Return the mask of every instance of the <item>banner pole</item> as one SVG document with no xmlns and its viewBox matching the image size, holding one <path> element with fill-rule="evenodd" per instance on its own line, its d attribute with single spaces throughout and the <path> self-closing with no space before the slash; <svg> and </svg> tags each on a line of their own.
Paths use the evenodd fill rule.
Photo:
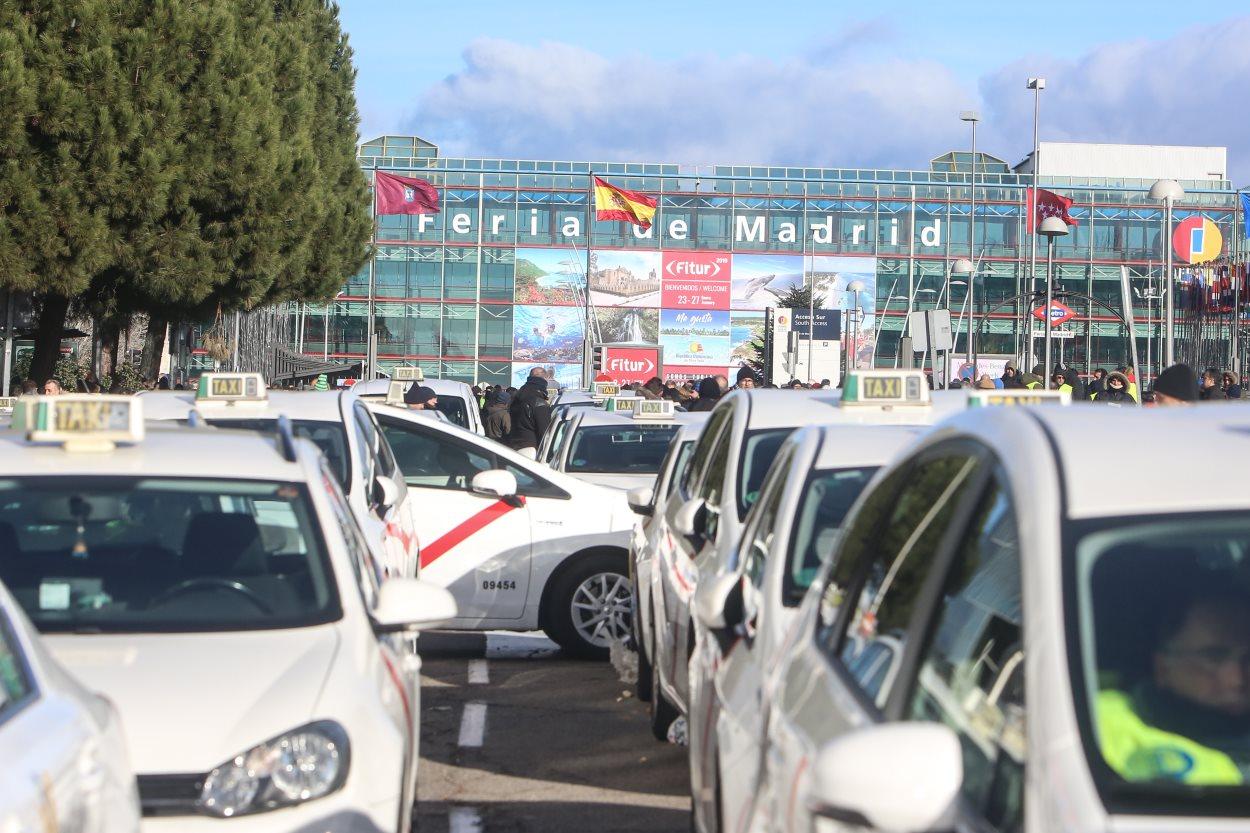
<svg viewBox="0 0 1250 833">
<path fill-rule="evenodd" d="M 591 257 L 592 236 L 594 212 L 594 193 L 595 175 L 592 169 L 589 174 L 587 195 L 586 246 L 586 257 L 584 273 L 585 288 L 584 305 L 584 340 L 583 359 L 584 363 L 583 376 L 584 385 L 588 389 L 592 388 L 593 378 L 593 346 L 591 342 L 591 309 L 590 305 Z"/>
</svg>

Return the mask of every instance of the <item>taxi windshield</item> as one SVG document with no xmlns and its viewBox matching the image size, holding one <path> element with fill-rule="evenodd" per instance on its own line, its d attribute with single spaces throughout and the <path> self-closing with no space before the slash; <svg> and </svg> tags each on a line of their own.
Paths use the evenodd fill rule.
<svg viewBox="0 0 1250 833">
<path fill-rule="evenodd" d="M 788 607 L 799 603 L 818 573 L 823 559 L 829 555 L 842 522 L 851 506 L 876 472 L 877 466 L 813 471 L 804 487 L 789 551 L 789 563 L 784 578 L 783 599 Z"/>
<path fill-rule="evenodd" d="M 1069 561 L 1077 594 L 1069 608 L 1070 625 L 1080 645 L 1079 665 L 1073 669 L 1079 699 L 1084 699 L 1084 740 L 1099 789 L 1112 812 L 1244 813 L 1250 806 L 1250 607 L 1250 517 L 1220 513 L 1082 525 Z"/>
<path fill-rule="evenodd" d="M 657 474 L 668 449 L 669 443 L 678 426 L 674 424 L 656 425 L 595 426 L 582 428 L 573 435 L 565 469 L 569 472 L 594 473 Z"/>
<path fill-rule="evenodd" d="M 350 469 L 348 462 L 346 428 L 339 422 L 324 420 L 309 420 L 291 419 L 291 425 L 296 437 L 310 440 L 317 446 L 324 456 L 343 490 L 347 492 L 350 488 Z M 277 419 L 248 418 L 230 419 L 208 419 L 207 423 L 217 427 L 275 433 L 277 424 Z"/>
<path fill-rule="evenodd" d="M 739 494 L 738 506 L 740 519 L 745 517 L 746 513 L 758 498 L 765 476 L 785 440 L 793 432 L 792 428 L 755 430 L 746 434 L 741 457 L 741 472 L 738 480 Z"/>
<path fill-rule="evenodd" d="M 0 480 L 0 578 L 41 631 L 87 633 L 221 631 L 300 627 L 336 620 L 340 614 L 338 597 L 303 486 L 283 483 L 175 478 L 90 477 L 31 477 Z"/>
</svg>

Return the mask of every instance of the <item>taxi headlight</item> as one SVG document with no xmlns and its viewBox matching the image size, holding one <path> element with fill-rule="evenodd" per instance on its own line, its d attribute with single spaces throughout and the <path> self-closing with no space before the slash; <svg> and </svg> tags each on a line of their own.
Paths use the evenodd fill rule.
<svg viewBox="0 0 1250 833">
<path fill-rule="evenodd" d="M 211 815 L 227 817 L 268 811 L 320 798 L 340 788 L 345 780 L 349 763 L 349 748 L 346 734 L 342 727 L 332 721 L 319 721 L 292 730 L 246 751 L 214 769 L 205 779 L 199 803 L 202 810 Z"/>
</svg>

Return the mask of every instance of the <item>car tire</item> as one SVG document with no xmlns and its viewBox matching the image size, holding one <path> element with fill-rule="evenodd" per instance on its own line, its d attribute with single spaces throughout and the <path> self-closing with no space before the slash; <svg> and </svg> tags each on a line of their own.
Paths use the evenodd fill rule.
<svg viewBox="0 0 1250 833">
<path fill-rule="evenodd" d="M 655 739 L 664 742 L 668 742 L 668 731 L 673 723 L 679 716 L 678 710 L 671 703 L 664 694 L 658 679 L 658 671 L 655 667 L 650 666 L 651 694 L 649 705 L 650 728 Z"/>
<path fill-rule="evenodd" d="M 642 607 L 638 602 L 639 597 L 635 587 L 634 598 L 635 602 L 634 617 L 634 640 L 638 653 L 637 674 L 634 687 L 635 695 L 640 702 L 650 702 L 653 689 L 652 672 L 649 647 L 645 641 L 645 630 L 641 625 L 643 614 Z"/>
<path fill-rule="evenodd" d="M 597 553 L 578 559 L 553 579 L 544 630 L 568 655 L 578 658 L 608 660 L 612 640 L 626 641 L 630 636 L 632 627 L 632 595 L 624 556 L 607 553 Z M 608 611 L 604 629 L 598 631 L 590 623 L 599 613 L 586 609 L 588 605 L 600 603 Z"/>
</svg>

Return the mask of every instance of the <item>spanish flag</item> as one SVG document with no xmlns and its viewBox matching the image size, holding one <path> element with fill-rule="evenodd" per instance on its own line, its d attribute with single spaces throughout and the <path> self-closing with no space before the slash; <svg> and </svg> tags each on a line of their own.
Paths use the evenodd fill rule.
<svg viewBox="0 0 1250 833">
<path fill-rule="evenodd" d="M 621 220 L 637 225 L 644 229 L 650 228 L 658 204 L 655 199 L 638 192 L 623 189 L 613 185 L 598 177 L 594 177 L 596 220 Z"/>
</svg>

